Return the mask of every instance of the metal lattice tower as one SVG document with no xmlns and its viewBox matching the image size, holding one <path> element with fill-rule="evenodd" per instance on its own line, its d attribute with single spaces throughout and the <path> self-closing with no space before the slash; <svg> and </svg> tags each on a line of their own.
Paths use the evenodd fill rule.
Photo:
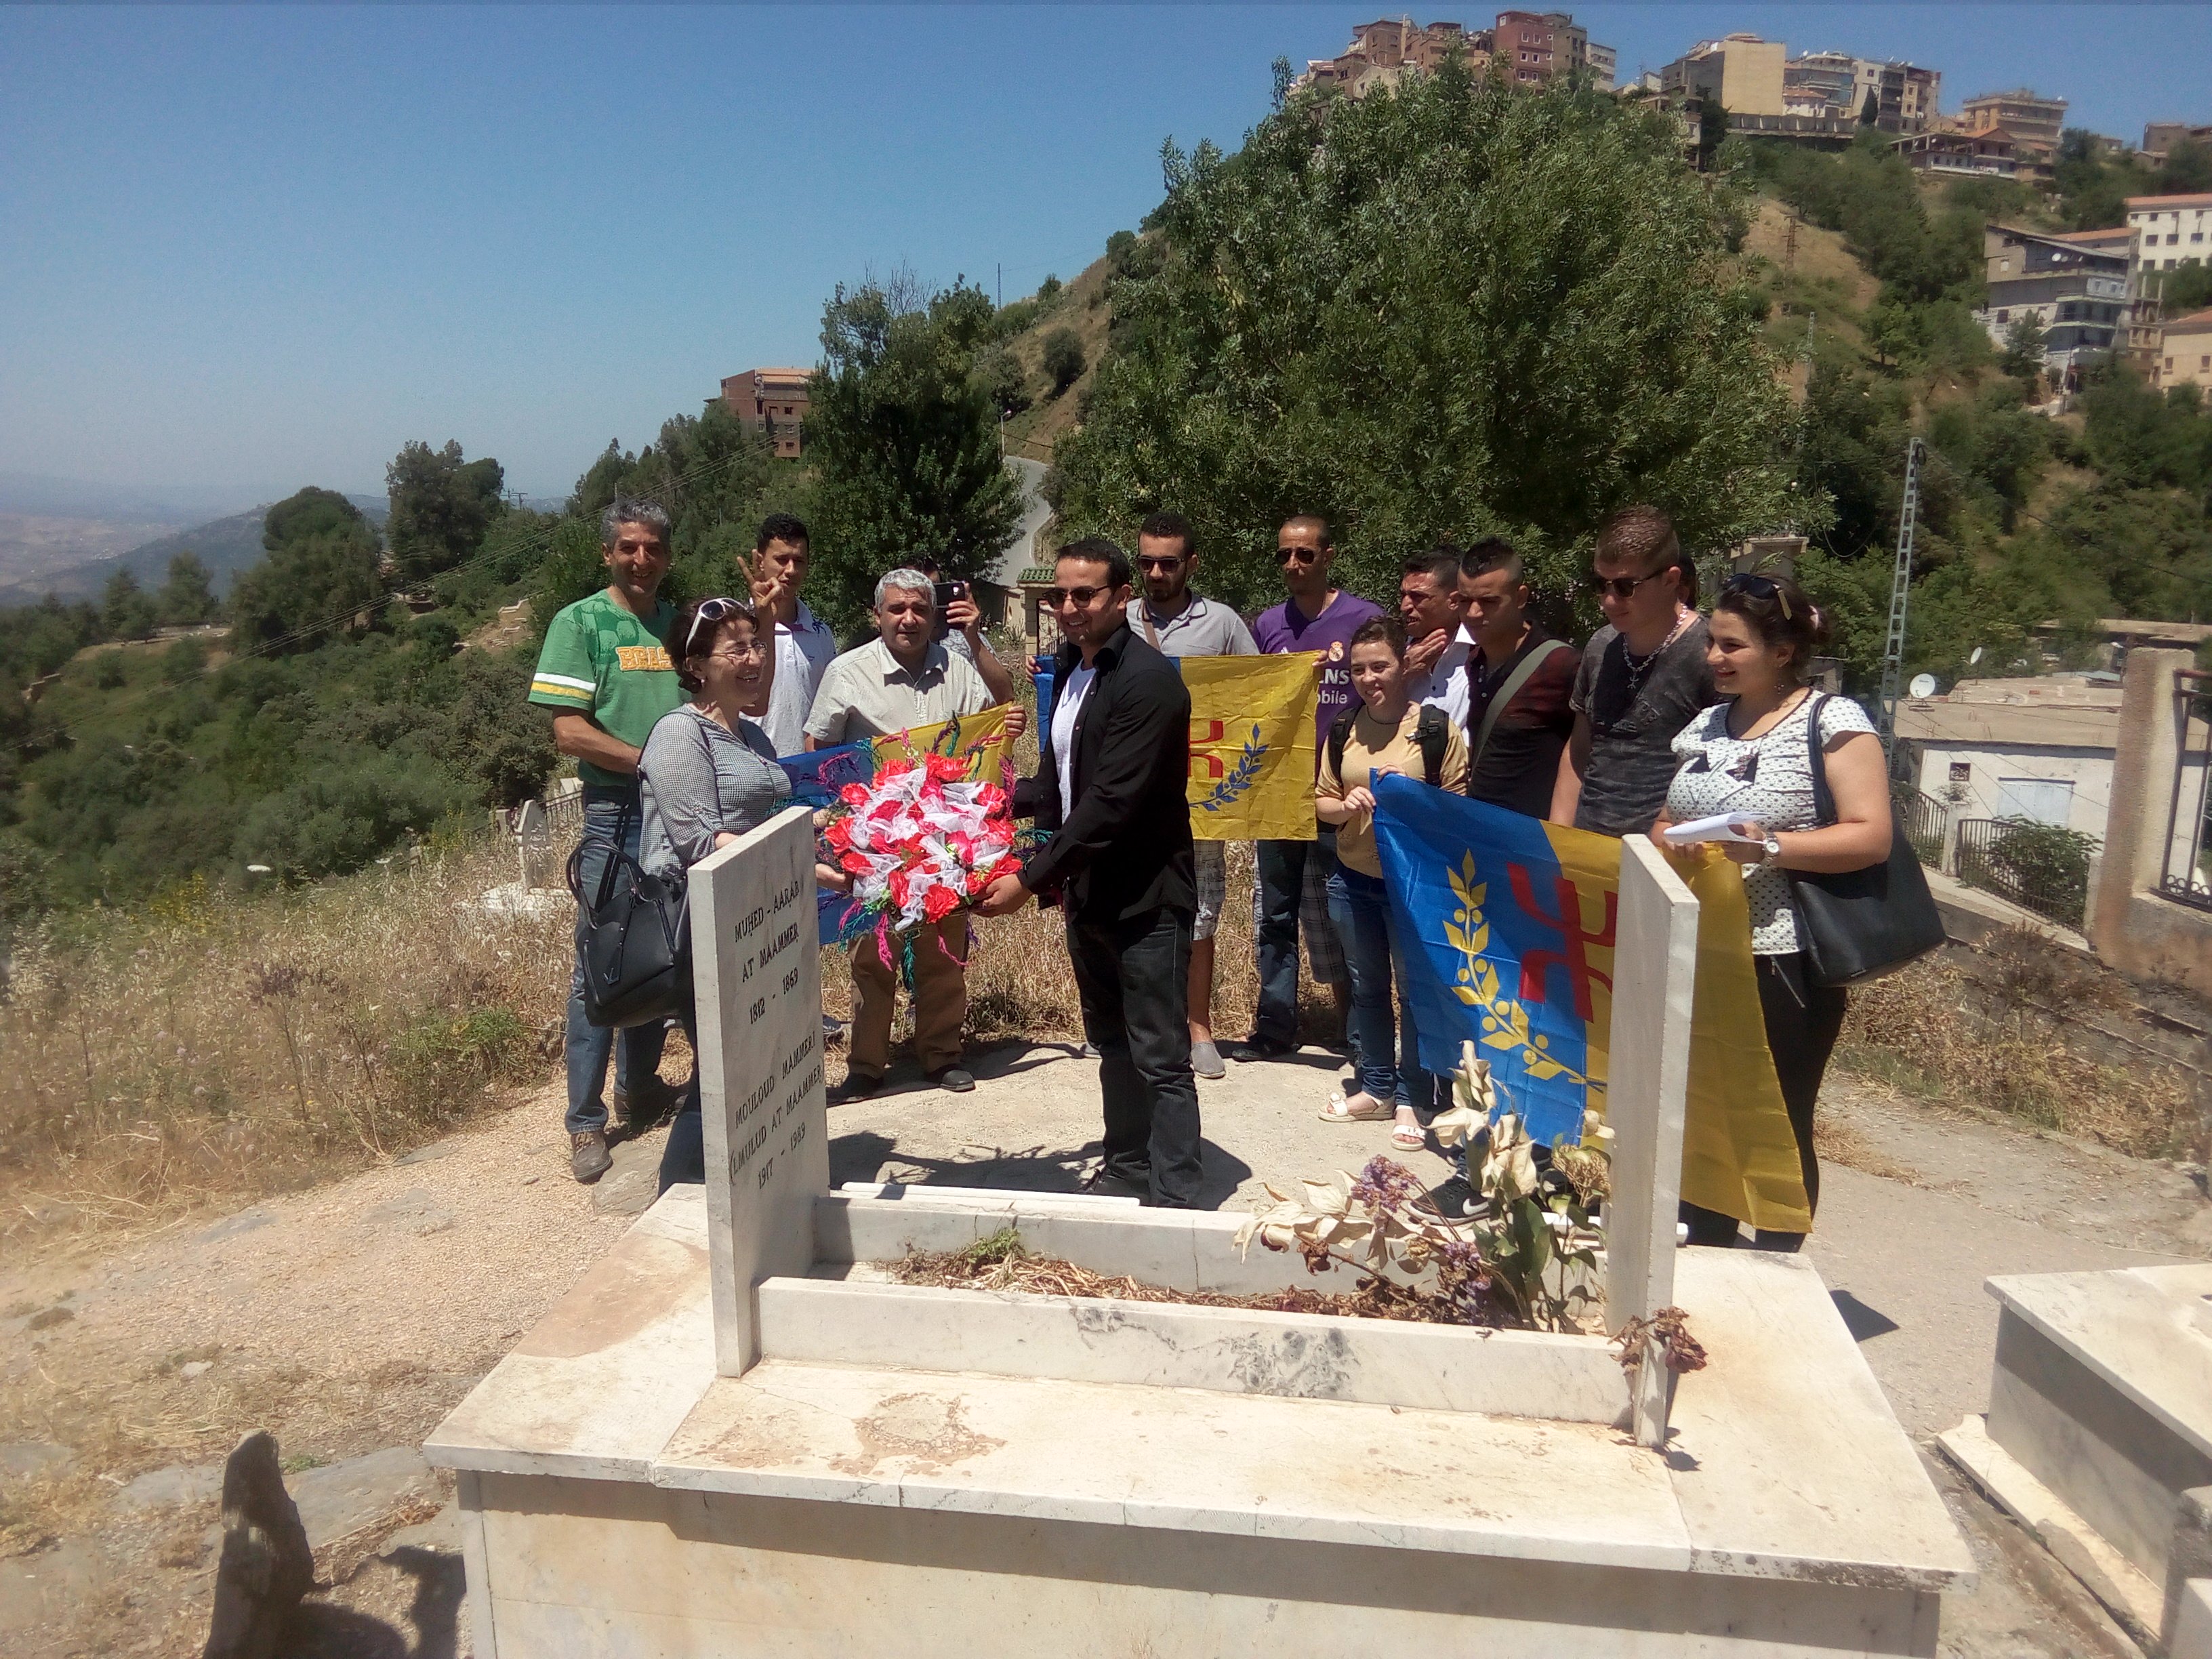
<svg viewBox="0 0 2212 1659">
<path fill-rule="evenodd" d="M 1920 471 L 1924 454 L 1923 441 L 1917 436 L 1910 440 L 1900 515 L 1900 526 L 1893 580 L 1880 698 L 1879 729 L 1886 756 L 1894 754 L 1896 708 L 1901 687 L 1902 662 L 1918 500 Z"/>
</svg>

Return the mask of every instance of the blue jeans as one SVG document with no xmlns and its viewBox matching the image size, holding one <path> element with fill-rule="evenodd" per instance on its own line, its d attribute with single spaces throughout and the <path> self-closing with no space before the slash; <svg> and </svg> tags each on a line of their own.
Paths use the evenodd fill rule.
<svg viewBox="0 0 2212 1659">
<path fill-rule="evenodd" d="M 565 1121 L 568 1133 L 605 1129 L 608 1116 L 602 1093 L 611 1052 L 616 1048 L 617 1031 L 591 1024 L 584 1012 L 582 949 L 585 913 L 580 903 L 575 931 L 576 950 L 566 1015 L 565 1047 L 568 1102 Z M 634 860 L 638 854 L 641 823 L 635 790 L 588 785 L 583 790 L 584 814 L 580 875 L 584 894 L 593 894 L 615 846 L 616 833 L 628 813 L 622 849 Z M 624 1095 L 641 1099 L 658 1071 L 665 1035 L 664 1024 L 656 1021 L 620 1032 L 617 1079 Z"/>
<path fill-rule="evenodd" d="M 1338 863 L 1328 880 L 1329 912 L 1343 945 L 1351 978 L 1351 1027 L 1353 1064 L 1360 1088 L 1376 1101 L 1427 1109 L 1432 1103 L 1433 1080 L 1419 1065 L 1415 1026 L 1404 993 L 1407 982 L 1401 946 L 1384 882 Z M 1395 1036 L 1392 1000 L 1394 971 L 1400 994 Z"/>
<path fill-rule="evenodd" d="M 1308 861 L 1318 860 L 1330 873 L 1336 870 L 1334 830 L 1324 828 L 1314 842 L 1261 840 L 1255 846 L 1260 894 L 1256 922 L 1259 992 L 1254 1038 L 1295 1048 L 1298 1042 L 1298 954 L 1301 904 Z"/>
</svg>

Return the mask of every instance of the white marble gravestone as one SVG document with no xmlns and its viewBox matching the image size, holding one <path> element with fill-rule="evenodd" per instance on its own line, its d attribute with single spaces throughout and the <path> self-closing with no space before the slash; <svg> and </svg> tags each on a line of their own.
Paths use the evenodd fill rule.
<svg viewBox="0 0 2212 1659">
<path fill-rule="evenodd" d="M 1711 1361 L 1671 1392 L 1650 1361 L 1633 1393 L 1604 1338 L 893 1285 L 880 1265 L 911 1249 L 956 1249 L 1011 1226 L 1037 1252 L 1173 1288 L 1249 1297 L 1310 1282 L 1297 1255 L 1234 1249 L 1238 1215 L 1156 1210 L 1079 1194 L 829 1187 L 810 823 L 796 808 L 696 868 L 691 881 L 708 1181 L 666 1193 L 439 1427 L 426 1454 L 457 1472 L 471 1612 L 479 1659 L 887 1653 L 972 1659 L 1419 1649 L 1526 1659 L 1605 1651 L 1671 1659 L 1935 1654 L 1939 1593 L 1971 1577 L 1971 1560 L 1810 1264 L 1800 1257 L 1674 1249 L 1698 904 L 1645 841 L 1624 849 L 1615 956 L 1609 1115 L 1617 1133 L 1607 1286 L 1619 1319 L 1680 1302 Z"/>
<path fill-rule="evenodd" d="M 813 835 L 810 811 L 796 805 L 692 868 L 690 879 L 716 1360 L 722 1375 L 740 1376 L 760 1355 L 755 1285 L 765 1276 L 805 1274 L 813 1261 L 813 1202 L 828 1190 L 829 1173 Z"/>
</svg>

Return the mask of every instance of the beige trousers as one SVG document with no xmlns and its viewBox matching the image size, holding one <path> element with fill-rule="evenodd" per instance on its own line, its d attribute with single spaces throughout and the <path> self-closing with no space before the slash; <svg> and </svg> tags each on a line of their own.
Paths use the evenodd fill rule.
<svg viewBox="0 0 2212 1659">
<path fill-rule="evenodd" d="M 960 1061 L 967 1000 L 964 965 L 969 951 L 969 917 L 963 913 L 919 928 L 913 933 L 915 1048 L 924 1071 L 933 1073 Z M 890 1032 L 898 984 L 896 945 L 891 963 L 886 963 L 873 935 L 854 940 L 848 949 L 854 994 L 854 1016 L 850 1037 L 850 1070 L 859 1075 L 880 1079 L 888 1070 Z"/>
</svg>

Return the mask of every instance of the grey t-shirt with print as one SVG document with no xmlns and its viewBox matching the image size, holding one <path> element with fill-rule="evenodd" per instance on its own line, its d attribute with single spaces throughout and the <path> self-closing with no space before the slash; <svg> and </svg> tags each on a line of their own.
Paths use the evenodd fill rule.
<svg viewBox="0 0 2212 1659">
<path fill-rule="evenodd" d="M 1632 672 L 1623 637 L 1610 625 L 1601 628 L 1587 644 L 1571 699 L 1571 709 L 1589 719 L 1592 739 L 1574 827 L 1616 836 L 1648 832 L 1664 805 L 1677 764 L 1673 739 L 1717 697 L 1706 657 L 1708 628 L 1699 616 L 1650 661 Z"/>
</svg>

